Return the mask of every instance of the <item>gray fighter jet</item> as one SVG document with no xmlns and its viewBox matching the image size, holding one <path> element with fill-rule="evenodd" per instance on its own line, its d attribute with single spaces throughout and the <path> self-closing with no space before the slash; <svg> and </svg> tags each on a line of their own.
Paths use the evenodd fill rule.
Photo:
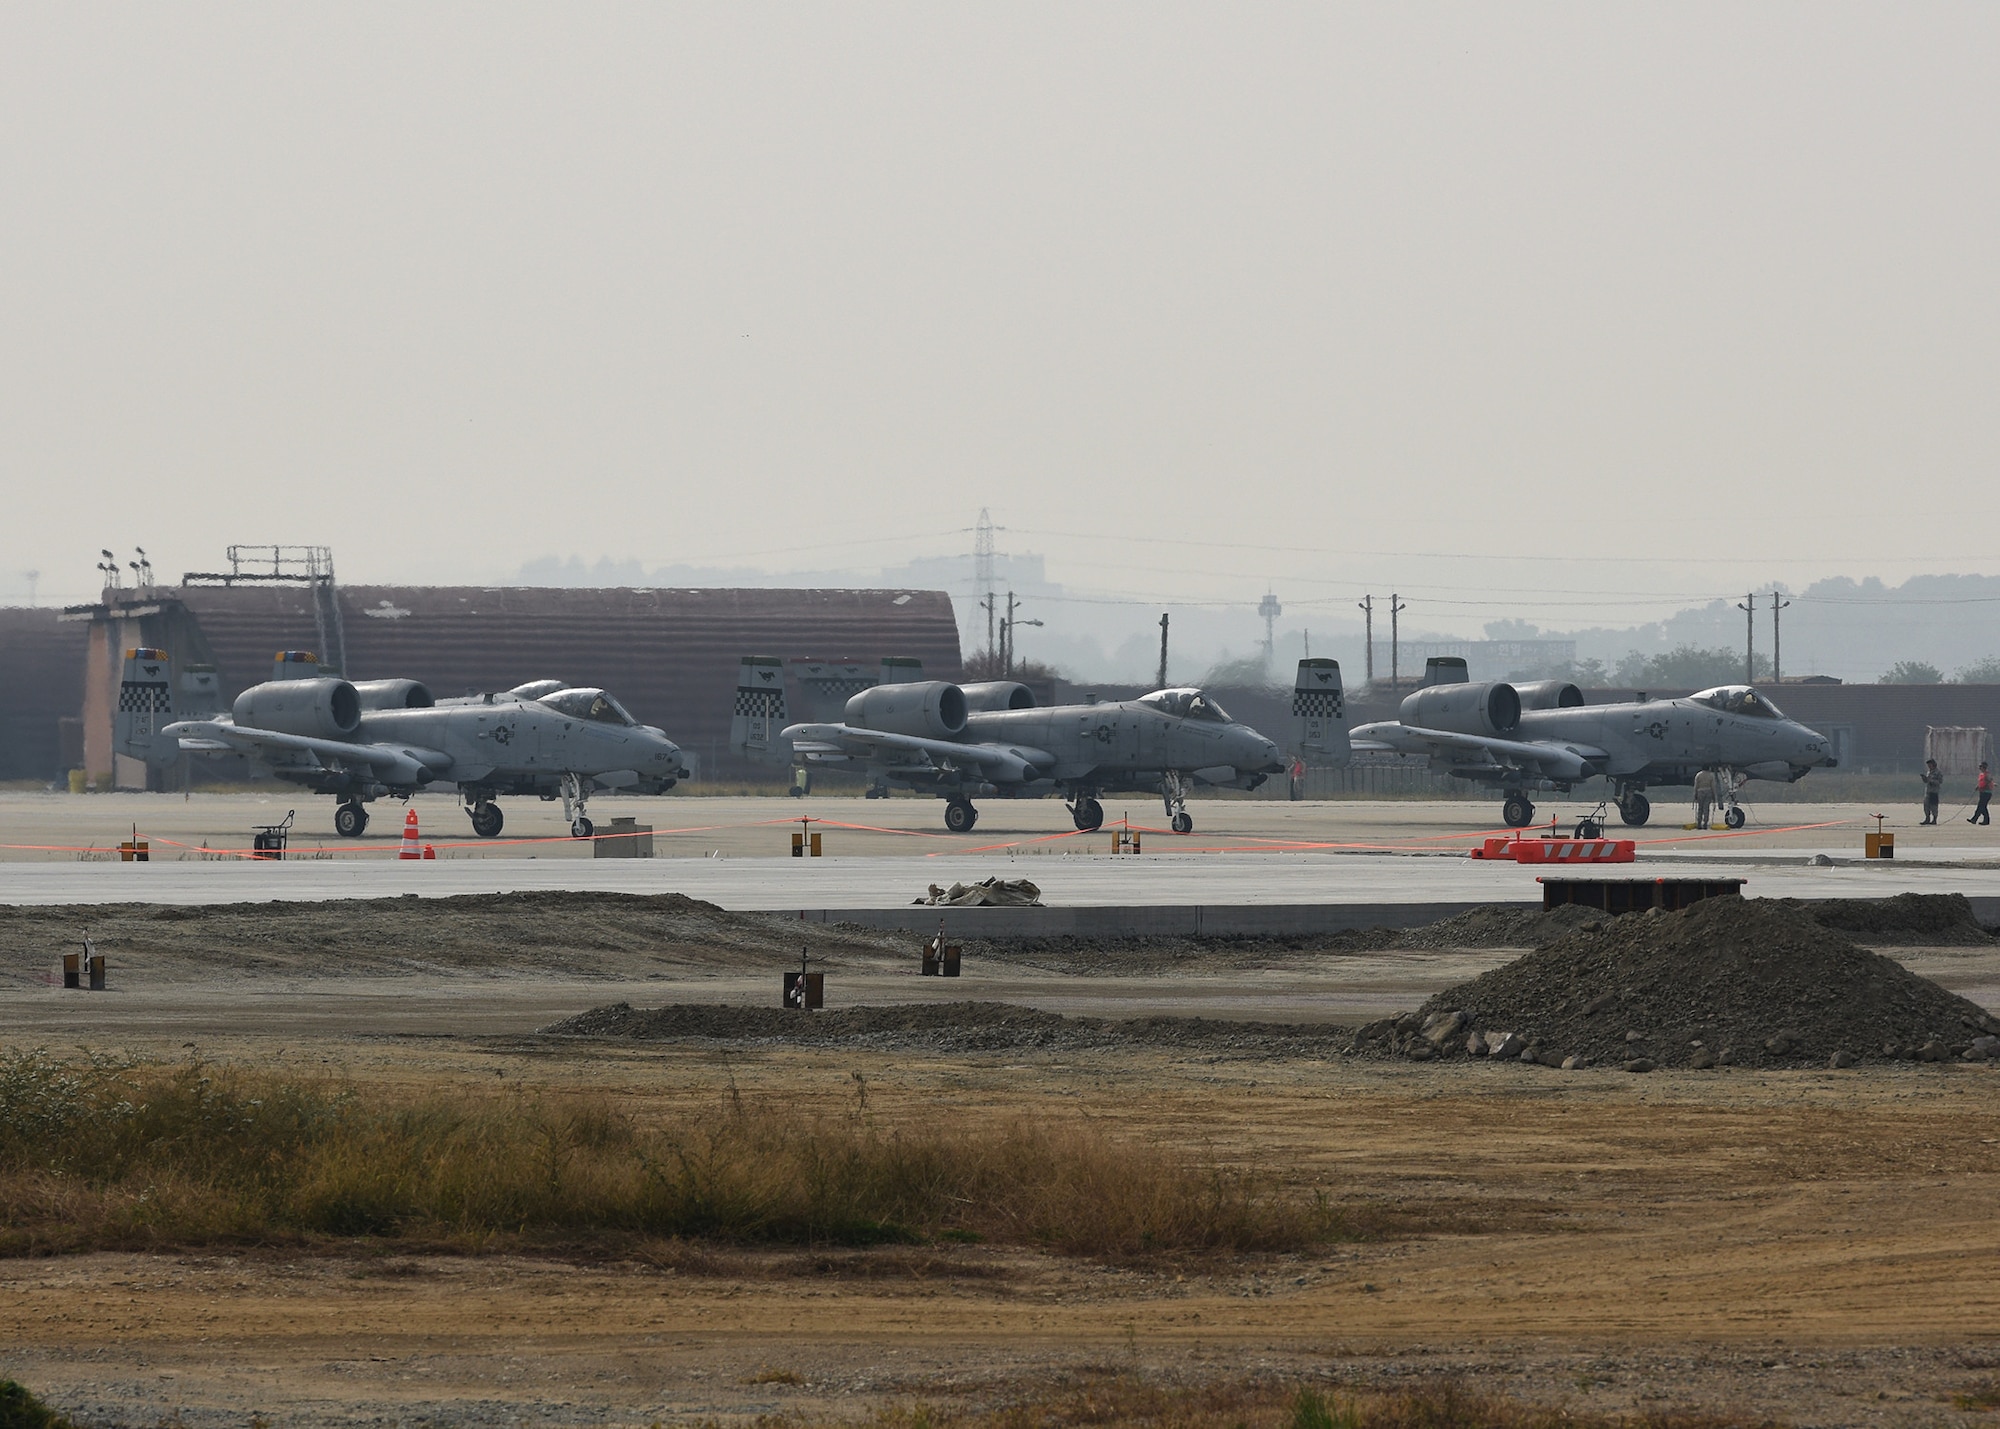
<svg viewBox="0 0 2000 1429">
<path fill-rule="evenodd" d="M 1100 797 L 1109 792 L 1158 792 L 1176 833 L 1190 833 L 1194 824 L 1185 807 L 1188 791 L 1199 785 L 1251 789 L 1287 767 L 1276 743 L 1234 719 L 1210 696 L 1196 688 L 1163 689 L 1130 701 L 1038 708 L 1028 687 L 1008 680 L 961 685 L 943 681 L 918 681 L 870 688 L 848 699 L 840 722 L 794 724 L 778 733 L 806 766 L 858 766 L 876 780 L 932 792 L 946 799 L 945 826 L 953 832 L 969 832 L 978 820 L 974 797 L 1063 796 L 1078 830 L 1097 830 L 1105 819 Z M 1317 671 L 1318 708 L 1336 709 L 1339 702 L 1338 666 L 1326 660 Z M 754 681 L 762 663 L 745 661 L 746 675 Z"/>
<path fill-rule="evenodd" d="M 1722 769 L 1746 778 L 1794 782 L 1814 768 L 1835 765 L 1826 737 L 1784 716 L 1765 692 L 1739 685 L 1719 686 L 1690 696 L 1587 707 L 1577 686 L 1560 681 L 1468 683 L 1461 678 L 1419 689 L 1401 701 L 1398 720 L 1369 723 L 1351 731 L 1353 749 L 1427 757 L 1457 778 L 1495 785 L 1504 790 L 1503 823 L 1524 828 L 1534 818 L 1531 790 L 1569 791 L 1581 781 L 1600 775 L 1611 781 L 1621 818 L 1629 826 L 1643 825 L 1650 815 L 1647 787 L 1689 785 L 1700 768 Z M 1741 827 L 1744 813 L 1733 805 L 1724 816 L 1731 827 Z"/>
<path fill-rule="evenodd" d="M 275 679 L 244 690 L 228 714 L 190 720 L 174 720 L 169 663 L 162 650 L 127 651 L 117 719 L 118 745 L 128 755 L 163 763 L 183 750 L 250 754 L 275 776 L 338 799 L 334 822 L 339 835 L 358 838 L 367 827 L 367 803 L 385 795 L 403 798 L 436 781 L 456 784 L 478 837 L 493 838 L 502 830 L 501 794 L 560 798 L 573 837 L 589 837 L 595 830 L 585 811 L 590 793 L 610 787 L 663 793 L 685 775 L 682 751 L 659 729 L 639 724 L 610 693 L 594 687 L 551 688 L 547 680 L 503 692 L 437 702 L 423 684 L 410 680 L 350 681 L 296 672 L 317 670 L 317 663 L 292 651 L 280 656 Z"/>
</svg>

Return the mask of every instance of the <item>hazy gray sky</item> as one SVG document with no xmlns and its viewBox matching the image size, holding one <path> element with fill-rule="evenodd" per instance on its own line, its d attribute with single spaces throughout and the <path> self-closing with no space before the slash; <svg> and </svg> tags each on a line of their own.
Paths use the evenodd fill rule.
<svg viewBox="0 0 2000 1429">
<path fill-rule="evenodd" d="M 1151 598 L 1254 599 L 1269 581 L 1297 612 L 1399 587 L 1444 615 L 1613 623 L 1773 578 L 2000 570 L 1995 474 L 2000 7 L 1989 5 L 943 6 L 63 5 L 0 7 L 0 599 L 19 599 L 34 567 L 45 599 L 89 594 L 98 547 L 145 544 L 168 573 L 214 565 L 228 541 L 326 542 L 349 580 L 496 580 L 541 554 L 864 570 L 960 548 L 982 504 L 1066 584 Z"/>
</svg>

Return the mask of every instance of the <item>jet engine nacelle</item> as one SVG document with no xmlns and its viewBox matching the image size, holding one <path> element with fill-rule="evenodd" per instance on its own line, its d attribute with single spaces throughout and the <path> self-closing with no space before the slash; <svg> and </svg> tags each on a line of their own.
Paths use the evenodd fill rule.
<svg viewBox="0 0 2000 1429">
<path fill-rule="evenodd" d="M 1573 683 L 1557 680 L 1545 680 L 1514 685 L 1523 710 L 1537 710 L 1578 707 L 1585 703 L 1581 690 Z"/>
<path fill-rule="evenodd" d="M 363 706 L 355 686 L 342 678 L 315 678 L 268 682 L 251 687 L 238 696 L 231 712 L 236 725 L 307 737 L 337 739 L 352 735 L 359 726 Z"/>
<path fill-rule="evenodd" d="M 1416 691 L 1402 700 L 1398 718 L 1403 725 L 1461 734 L 1502 736 L 1511 734 L 1519 724 L 1523 700 L 1513 686 L 1504 682 L 1442 684 Z"/>
<path fill-rule="evenodd" d="M 942 681 L 925 681 L 878 686 L 851 696 L 844 708 L 844 722 L 851 726 L 906 736 L 945 739 L 958 737 L 966 727 L 968 708 L 966 695 L 958 685 Z"/>
<path fill-rule="evenodd" d="M 420 682 L 407 679 L 385 679 L 352 683 L 363 710 L 389 710 L 431 708 L 435 702 L 431 691 Z"/>
<path fill-rule="evenodd" d="M 1036 704 L 1032 691 L 1022 683 L 1009 681 L 991 681 L 967 684 L 960 686 L 970 712 L 984 712 L 1034 709 Z"/>
</svg>

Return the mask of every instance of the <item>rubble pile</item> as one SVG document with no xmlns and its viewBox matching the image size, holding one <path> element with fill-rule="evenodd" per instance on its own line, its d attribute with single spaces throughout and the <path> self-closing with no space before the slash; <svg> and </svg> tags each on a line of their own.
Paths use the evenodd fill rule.
<svg viewBox="0 0 2000 1429">
<path fill-rule="evenodd" d="M 1726 897 L 1705 900 L 1683 911 L 1589 917 L 1573 931 L 1500 968 L 1433 998 L 1417 1011 L 1369 1024 L 1356 1033 L 1356 1051 L 1417 1059 L 1487 1056 L 1563 1067 L 1606 1066 L 1646 1072 L 1658 1067 L 1838 1067 L 1892 1060 L 2000 1060 L 2000 1019 L 1827 926 L 1825 906 Z M 1952 911 L 1890 902 L 1852 917 L 1889 924 L 1948 920 Z"/>
</svg>

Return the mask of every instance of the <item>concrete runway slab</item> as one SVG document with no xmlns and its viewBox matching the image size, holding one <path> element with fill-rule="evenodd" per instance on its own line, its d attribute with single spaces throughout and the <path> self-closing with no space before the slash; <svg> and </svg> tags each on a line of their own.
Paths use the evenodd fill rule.
<svg viewBox="0 0 2000 1429">
<path fill-rule="evenodd" d="M 905 907 L 934 884 L 996 876 L 1032 878 L 1053 907 L 1263 904 L 1452 904 L 1541 900 L 1536 867 L 1464 858 L 1352 854 L 1143 854 L 1136 856 L 900 857 L 601 860 L 513 858 L 419 862 L 336 860 L 0 864 L 0 902 L 22 904 L 129 902 L 193 903 L 456 895 L 542 889 L 684 894 L 742 912 Z M 1878 897 L 1909 890 L 1985 896 L 2000 893 L 2000 871 L 1913 862 L 1815 867 L 1803 863 L 1745 866 L 1717 860 L 1664 862 L 1652 860 L 1594 870 L 1587 876 L 1745 877 L 1751 896 Z"/>
</svg>

